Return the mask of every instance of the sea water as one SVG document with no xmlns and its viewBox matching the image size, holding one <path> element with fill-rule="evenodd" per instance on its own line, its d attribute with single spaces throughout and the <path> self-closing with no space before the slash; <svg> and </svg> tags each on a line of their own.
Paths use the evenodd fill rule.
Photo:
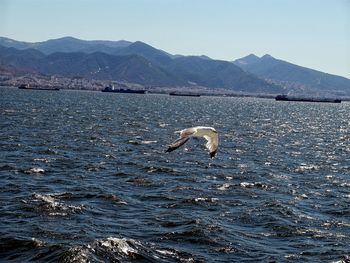
<svg viewBox="0 0 350 263">
<path fill-rule="evenodd" d="M 73 91 L 43 91 L 0 88 L 0 261 L 7 262 L 281 262 L 349 262 L 350 256 L 350 103 L 333 104 L 286 102 L 255 98 L 185 97 L 148 94 L 144 95 Z M 193 139 L 174 152 L 165 154 L 166 146 L 178 138 L 174 131 L 197 125 L 215 127 L 219 133 L 220 142 L 217 157 L 211 161 L 205 149 L 205 140 Z"/>
</svg>

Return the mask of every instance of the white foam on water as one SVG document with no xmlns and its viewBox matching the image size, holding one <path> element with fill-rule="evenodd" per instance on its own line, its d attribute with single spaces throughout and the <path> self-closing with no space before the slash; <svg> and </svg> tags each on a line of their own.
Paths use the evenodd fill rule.
<svg viewBox="0 0 350 263">
<path fill-rule="evenodd" d="M 245 182 L 241 182 L 240 185 L 241 187 L 248 188 L 254 187 L 254 183 Z"/>
<path fill-rule="evenodd" d="M 172 251 L 166 250 L 162 249 L 164 250 L 157 249 L 159 250 L 156 250 L 157 252 L 163 255 L 170 256 L 176 256 L 176 253 Z"/>
<path fill-rule="evenodd" d="M 33 167 L 35 168 L 31 168 L 25 171 L 24 173 L 28 174 L 37 173 L 37 174 L 40 173 L 45 173 L 45 170 L 43 168 L 37 167 Z"/>
<path fill-rule="evenodd" d="M 218 190 L 223 191 L 228 190 L 230 188 L 231 184 L 227 183 L 224 183 L 223 185 L 217 188 Z"/>
<path fill-rule="evenodd" d="M 83 210 L 83 206 L 68 205 L 60 201 L 58 201 L 58 196 L 62 195 L 62 193 L 48 194 L 43 194 L 33 193 L 32 196 L 34 202 L 39 202 L 39 208 L 48 213 L 48 215 L 53 216 L 65 216 L 69 214 L 70 213 L 80 212 Z"/>
<path fill-rule="evenodd" d="M 321 168 L 317 165 L 311 164 L 307 164 L 303 163 L 294 170 L 297 172 L 313 171 L 316 171 L 320 169 Z"/>
<path fill-rule="evenodd" d="M 152 144 L 157 143 L 157 141 L 147 140 L 143 141 L 141 141 L 141 144 Z"/>
<path fill-rule="evenodd" d="M 137 250 L 133 248 L 129 245 L 129 242 L 135 242 L 132 240 L 128 240 L 124 238 L 122 238 L 108 237 L 107 240 L 103 241 L 100 241 L 101 246 L 103 246 L 112 249 L 112 250 L 116 248 L 121 252 L 125 254 L 126 255 L 130 255 L 134 253 L 137 253 Z"/>
<path fill-rule="evenodd" d="M 46 163 L 50 162 L 48 159 L 44 158 L 35 158 L 34 161 L 37 162 L 42 162 Z"/>
<path fill-rule="evenodd" d="M 218 201 L 218 198 L 208 198 L 198 197 L 193 200 L 196 202 L 208 202 L 213 203 Z"/>
</svg>

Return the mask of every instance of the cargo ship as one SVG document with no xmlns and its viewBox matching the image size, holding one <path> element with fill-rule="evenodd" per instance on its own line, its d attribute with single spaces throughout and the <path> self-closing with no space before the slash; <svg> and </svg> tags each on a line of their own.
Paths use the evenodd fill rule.
<svg viewBox="0 0 350 263">
<path fill-rule="evenodd" d="M 18 87 L 19 89 L 30 90 L 47 90 L 54 91 L 58 91 L 61 89 L 57 88 L 49 88 L 33 87 L 28 86 L 30 85 L 23 84 Z"/>
<path fill-rule="evenodd" d="M 102 90 L 100 91 L 104 92 L 121 93 L 126 93 L 141 94 L 145 94 L 146 92 L 146 90 L 141 90 L 125 89 L 116 89 L 113 87 L 106 87 Z"/>
<path fill-rule="evenodd" d="M 187 96 L 196 97 L 200 97 L 201 95 L 197 93 L 191 93 L 175 92 L 170 92 L 169 95 L 174 96 Z"/>
<path fill-rule="evenodd" d="M 326 98 L 318 98 L 302 97 L 298 97 L 283 95 L 279 95 L 275 97 L 276 102 L 277 101 L 291 101 L 308 102 L 316 102 L 333 103 L 341 103 L 341 101 L 340 99 Z"/>
</svg>

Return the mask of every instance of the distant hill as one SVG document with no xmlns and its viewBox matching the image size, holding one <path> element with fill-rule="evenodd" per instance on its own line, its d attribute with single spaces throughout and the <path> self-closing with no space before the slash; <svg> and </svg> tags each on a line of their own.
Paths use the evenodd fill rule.
<svg viewBox="0 0 350 263">
<path fill-rule="evenodd" d="M 115 53 L 119 48 L 123 48 L 128 46 L 133 43 L 123 40 L 117 41 L 113 41 L 91 40 L 92 41 L 82 40 L 71 37 L 66 37 L 39 42 L 34 43 L 18 41 L 3 37 L 0 37 L 0 45 L 6 47 L 11 47 L 22 50 L 25 49 L 35 49 L 47 55 L 57 52 L 64 52 L 68 53 L 73 52 L 82 52 L 87 53 L 102 52 L 106 53 L 111 54 Z"/>
<path fill-rule="evenodd" d="M 147 44 L 140 41 L 137 41 L 123 48 L 116 50 L 115 55 L 138 55 L 142 56 L 148 60 L 159 65 L 165 65 L 171 63 L 172 59 L 172 55 L 169 54 L 164 51 L 157 49 Z"/>
<path fill-rule="evenodd" d="M 89 54 L 78 52 L 67 53 L 59 52 L 54 53 L 47 56 L 40 52 L 33 49 L 19 50 L 11 48 L 0 47 L 0 64 L 27 70 L 36 71 L 45 74 L 56 74 L 69 77 L 75 77 L 77 76 L 89 79 L 111 80 L 115 80 L 138 83 L 146 85 L 181 85 L 185 83 L 180 81 L 175 77 L 161 68 L 151 63 L 141 56 L 136 55 L 114 56 L 100 52 Z"/>
<path fill-rule="evenodd" d="M 260 58 L 252 54 L 251 55 L 235 60 L 233 63 L 244 70 L 253 74 L 269 82 L 283 87 L 284 93 L 295 94 L 312 94 L 322 96 L 350 96 L 350 79 L 325 73 L 304 67 L 299 66 L 282 60 L 277 59 L 269 55 L 265 55 Z"/>
<path fill-rule="evenodd" d="M 44 54 L 37 50 L 33 49 L 27 49 L 19 50 L 15 48 L 10 47 L 10 48 L 0 46 L 0 65 L 11 66 L 21 69 L 31 69 L 35 70 L 36 68 L 37 61 L 43 60 L 46 56 Z"/>
<path fill-rule="evenodd" d="M 175 56 L 139 41 L 132 43 L 127 42 L 95 41 L 86 41 L 68 37 L 37 43 L 27 43 L 1 38 L 0 44 L 6 42 L 6 47 L 0 45 L 0 65 L 6 65 L 22 69 L 32 70 L 46 74 L 58 74 L 64 76 L 78 76 L 90 79 L 125 81 L 150 86 L 186 87 L 199 86 L 210 88 L 220 88 L 243 92 L 256 93 L 280 93 L 280 87 L 262 80 L 252 74 L 245 72 L 240 68 L 229 62 L 210 59 L 204 56 Z"/>
<path fill-rule="evenodd" d="M 270 84 L 258 78 L 252 74 L 247 73 L 243 71 L 238 67 L 227 61 L 211 60 L 205 58 L 193 56 L 185 56 L 174 59 L 171 64 L 168 64 L 166 68 L 172 72 L 176 72 L 192 83 L 195 83 L 199 85 L 215 88 L 230 88 L 236 91 L 252 93 L 268 93 L 273 94 L 281 92 L 281 88 Z"/>
</svg>

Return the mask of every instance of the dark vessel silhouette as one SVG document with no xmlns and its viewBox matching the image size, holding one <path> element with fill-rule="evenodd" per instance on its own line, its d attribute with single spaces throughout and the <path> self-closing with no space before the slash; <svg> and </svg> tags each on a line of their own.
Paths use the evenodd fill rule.
<svg viewBox="0 0 350 263">
<path fill-rule="evenodd" d="M 106 87 L 101 91 L 104 92 L 121 93 L 128 93 L 141 94 L 145 94 L 146 92 L 146 90 L 138 90 L 126 89 L 120 88 L 122 89 L 116 89 L 113 87 Z"/>
<path fill-rule="evenodd" d="M 174 96 L 187 96 L 196 97 L 200 97 L 201 95 L 197 93 L 192 93 L 176 92 L 170 92 L 169 95 Z"/>
<path fill-rule="evenodd" d="M 58 91 L 61 89 L 57 88 L 53 88 L 37 87 L 31 87 L 27 84 L 23 84 L 18 87 L 19 89 L 30 90 L 43 90 Z"/>
<path fill-rule="evenodd" d="M 316 102 L 333 103 L 341 103 L 341 100 L 339 99 L 325 98 L 321 98 L 303 97 L 298 97 L 283 95 L 279 95 L 275 97 L 276 102 L 277 101 L 292 101 L 309 102 Z"/>
</svg>

